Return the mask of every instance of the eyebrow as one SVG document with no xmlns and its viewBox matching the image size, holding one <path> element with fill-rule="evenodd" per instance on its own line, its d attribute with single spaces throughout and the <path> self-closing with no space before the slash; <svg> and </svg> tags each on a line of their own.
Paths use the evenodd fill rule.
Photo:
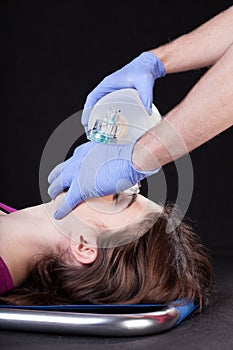
<svg viewBox="0 0 233 350">
<path fill-rule="evenodd" d="M 132 193 L 134 194 L 130 197 L 132 197 L 130 202 L 129 203 L 126 208 L 128 208 L 135 202 L 137 197 L 137 193 Z M 117 202 L 119 195 L 118 193 L 113 195 L 113 200 Z"/>
<path fill-rule="evenodd" d="M 128 208 L 135 202 L 137 197 L 137 193 L 133 193 L 130 203 L 127 205 L 127 209 Z"/>
</svg>

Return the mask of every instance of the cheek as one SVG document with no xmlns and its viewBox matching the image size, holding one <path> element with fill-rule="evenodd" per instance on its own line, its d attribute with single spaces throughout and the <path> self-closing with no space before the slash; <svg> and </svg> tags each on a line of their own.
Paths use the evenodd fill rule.
<svg viewBox="0 0 233 350">
<path fill-rule="evenodd" d="M 120 227 L 125 226 L 129 223 L 129 217 L 128 217 L 122 212 L 121 214 L 103 215 L 101 218 L 102 222 L 110 229 L 115 229 Z"/>
<path fill-rule="evenodd" d="M 125 210 L 120 213 L 109 215 L 103 215 L 102 214 L 101 219 L 107 227 L 112 229 L 121 228 L 130 224 L 132 224 L 137 221 L 138 222 L 142 220 L 145 215 L 145 208 L 136 204 L 135 203 L 136 208 L 132 206 L 126 210 Z"/>
</svg>

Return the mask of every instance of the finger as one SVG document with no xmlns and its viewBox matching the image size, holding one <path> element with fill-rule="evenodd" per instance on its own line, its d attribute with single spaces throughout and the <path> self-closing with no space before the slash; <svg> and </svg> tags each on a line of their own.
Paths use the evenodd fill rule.
<svg viewBox="0 0 233 350">
<path fill-rule="evenodd" d="M 54 200 L 57 196 L 59 194 L 64 191 L 65 188 L 62 183 L 62 175 L 60 175 L 52 182 L 48 189 L 48 194 L 50 197 L 50 198 Z"/>
<path fill-rule="evenodd" d="M 88 108 L 84 106 L 83 112 L 82 113 L 81 122 L 83 126 L 85 129 L 86 134 L 87 134 L 88 128 L 88 123 L 91 111 L 91 108 L 88 107 Z"/>
<path fill-rule="evenodd" d="M 81 198 L 79 198 L 77 191 L 77 190 L 74 185 L 72 186 L 71 186 L 69 190 L 66 194 L 63 200 L 59 206 L 57 210 L 54 215 L 54 218 L 58 220 L 62 219 L 63 218 L 69 213 L 82 201 Z"/>
<path fill-rule="evenodd" d="M 99 93 L 97 87 L 87 96 L 87 97 L 86 101 L 84 105 L 84 110 L 87 109 L 91 110 L 94 106 L 96 103 L 101 97 L 99 97 Z"/>
<path fill-rule="evenodd" d="M 109 81 L 105 78 L 87 97 L 84 107 L 81 120 L 82 125 L 84 126 L 86 135 L 88 135 L 88 123 L 91 111 L 97 102 L 103 97 L 109 93 L 115 90 L 116 89 L 111 88 L 111 83 L 109 87 L 107 83 L 105 82 Z"/>
<path fill-rule="evenodd" d="M 71 212 L 73 208 L 67 203 L 66 199 L 65 198 L 59 206 L 57 210 L 54 215 L 54 218 L 57 220 L 59 220 L 63 218 L 69 213 Z"/>
<path fill-rule="evenodd" d="M 50 173 L 48 177 L 48 181 L 50 185 L 61 173 L 62 169 L 62 167 L 63 163 L 61 163 L 57 165 Z"/>
<path fill-rule="evenodd" d="M 111 83 L 110 85 L 106 82 L 108 82 L 108 79 L 105 78 L 87 97 L 86 101 L 84 105 L 84 109 L 88 109 L 91 110 L 98 101 L 107 94 L 115 90 L 111 87 Z"/>
<path fill-rule="evenodd" d="M 92 109 L 98 100 L 94 96 L 94 90 L 87 98 L 86 102 L 84 106 L 83 113 L 82 111 L 81 123 L 83 126 L 85 130 L 86 135 L 88 136 L 88 124 L 91 112 Z"/>
</svg>

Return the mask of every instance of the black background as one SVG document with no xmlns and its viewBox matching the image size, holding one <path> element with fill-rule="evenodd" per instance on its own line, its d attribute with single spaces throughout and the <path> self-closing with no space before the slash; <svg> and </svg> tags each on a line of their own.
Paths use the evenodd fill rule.
<svg viewBox="0 0 233 350">
<path fill-rule="evenodd" d="M 82 108 L 87 95 L 104 77 L 127 63 L 142 52 L 168 42 L 180 35 L 192 30 L 231 5 L 232 1 L 153 1 L 80 1 L 74 0 L 32 1 L 2 1 L 0 2 L 1 50 L 1 201 L 20 209 L 41 202 L 38 176 L 41 154 L 50 135 L 61 122 Z M 232 196 L 233 190 L 232 143 L 233 129 L 231 128 L 191 153 L 195 177 L 192 200 L 188 209 L 188 215 L 194 221 L 203 240 L 210 248 L 231 249 L 233 245 L 233 201 Z M 163 116 L 183 98 L 195 83 L 204 74 L 205 69 L 195 71 L 170 75 L 156 82 L 154 102 Z M 176 174 L 173 163 L 164 167 L 168 187 L 167 200 L 175 200 L 177 189 Z M 159 177 L 149 178 L 150 188 L 150 197 L 157 199 L 156 194 L 159 187 Z M 77 137 L 84 133 L 81 126 L 77 131 Z"/>
</svg>

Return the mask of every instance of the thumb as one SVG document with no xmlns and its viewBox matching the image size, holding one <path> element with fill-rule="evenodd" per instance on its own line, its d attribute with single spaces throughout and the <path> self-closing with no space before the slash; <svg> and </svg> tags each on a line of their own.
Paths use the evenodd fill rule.
<svg viewBox="0 0 233 350">
<path fill-rule="evenodd" d="M 78 193 L 77 192 L 77 188 L 72 187 L 72 184 L 70 188 L 68 191 L 65 196 L 54 215 L 54 218 L 58 220 L 62 219 L 63 218 L 73 210 L 82 200 Z"/>
<path fill-rule="evenodd" d="M 91 111 L 91 109 L 93 108 L 89 107 L 84 106 L 84 108 L 82 112 L 81 123 L 85 129 L 86 135 L 87 133 L 88 127 L 88 123 Z"/>
<path fill-rule="evenodd" d="M 146 83 L 146 86 L 141 85 L 140 87 L 137 87 L 138 92 L 143 104 L 147 110 L 148 114 L 150 115 L 152 114 L 152 110 L 153 92 L 153 86 L 151 89 Z"/>
</svg>

